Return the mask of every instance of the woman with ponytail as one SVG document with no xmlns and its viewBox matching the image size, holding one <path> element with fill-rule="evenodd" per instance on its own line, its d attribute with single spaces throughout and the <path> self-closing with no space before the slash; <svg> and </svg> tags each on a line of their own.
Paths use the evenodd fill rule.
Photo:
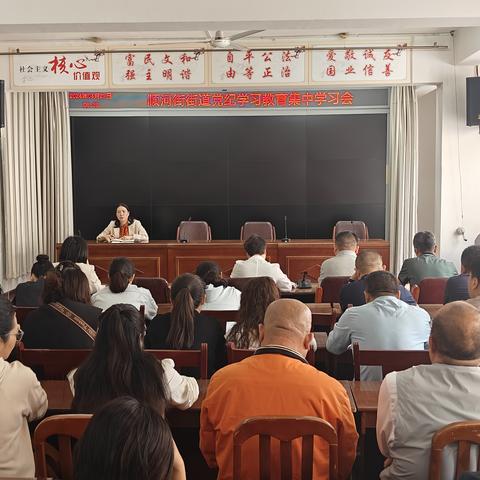
<svg viewBox="0 0 480 480">
<path fill-rule="evenodd" d="M 210 377 L 218 369 L 225 365 L 226 359 L 226 351 L 224 333 L 218 321 L 200 313 L 205 297 L 205 285 L 198 276 L 187 273 L 176 278 L 171 287 L 171 292 L 173 307 L 171 312 L 163 315 L 157 315 L 150 324 L 145 340 L 146 347 L 153 349 L 190 349 L 195 350 L 200 349 L 201 343 L 208 343 L 208 369 Z"/>
<path fill-rule="evenodd" d="M 15 293 L 15 297 L 13 303 L 18 306 L 31 307 L 35 307 L 39 306 L 43 303 L 41 298 L 44 286 L 44 282 L 47 272 L 53 270 L 54 267 L 50 260 L 48 255 L 44 254 L 39 254 L 36 258 L 36 262 L 32 265 L 30 280 L 26 282 L 17 285 Z"/>
<path fill-rule="evenodd" d="M 203 307 L 206 310 L 238 310 L 240 307 L 241 292 L 234 287 L 228 285 L 227 281 L 221 277 L 221 273 L 219 265 L 215 262 L 206 261 L 201 263 L 198 265 L 195 273 L 202 279 L 206 286 L 205 293 L 205 303 Z"/>
<path fill-rule="evenodd" d="M 88 279 L 79 267 L 74 262 L 66 261 L 58 264 L 55 269 L 47 272 L 42 295 L 43 304 L 39 308 L 28 314 L 21 327 L 25 333 L 23 342 L 27 348 L 48 349 L 77 349 L 92 348 L 101 310 L 91 305 Z"/>
<path fill-rule="evenodd" d="M 132 284 L 135 274 L 135 268 L 133 263 L 128 259 L 124 257 L 118 257 L 111 262 L 109 270 L 109 285 L 92 296 L 92 304 L 100 308 L 104 311 L 113 305 L 121 303 L 131 304 L 139 309 L 141 305 L 145 305 L 145 317 L 150 321 L 157 313 L 158 307 L 149 290 Z"/>
<path fill-rule="evenodd" d="M 102 313 L 99 319 L 99 327 L 92 353 L 84 363 L 75 371 L 71 372 L 68 376 L 74 396 L 71 409 L 77 413 L 94 413 L 108 402 L 121 396 L 127 395 L 152 406 L 163 415 L 167 404 L 171 404 L 184 409 L 189 408 L 198 398 L 199 391 L 197 381 L 193 378 L 182 376 L 175 370 L 173 360 L 165 359 L 160 362 L 152 355 L 144 351 L 145 320 L 136 308 L 127 304 L 115 304 Z"/>
</svg>

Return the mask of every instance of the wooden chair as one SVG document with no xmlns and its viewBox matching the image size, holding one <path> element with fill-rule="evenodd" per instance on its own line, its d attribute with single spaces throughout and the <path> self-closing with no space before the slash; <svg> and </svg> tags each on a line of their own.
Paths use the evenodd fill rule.
<svg viewBox="0 0 480 480">
<path fill-rule="evenodd" d="M 200 372 L 200 379 L 208 379 L 208 343 L 201 343 L 201 350 L 144 350 L 154 355 L 157 359 L 161 360 L 169 358 L 173 360 L 177 369 L 186 368 L 198 368 Z"/>
<path fill-rule="evenodd" d="M 416 303 L 418 304 L 420 292 L 420 289 L 418 285 L 414 285 L 410 287 L 410 292 Z"/>
<path fill-rule="evenodd" d="M 236 348 L 233 342 L 227 342 L 227 363 L 229 364 L 239 362 L 251 356 L 255 353 L 255 349 L 242 349 Z M 315 352 L 311 347 L 307 353 L 306 359 L 310 365 L 315 366 Z"/>
<path fill-rule="evenodd" d="M 324 331 L 328 333 L 332 330 L 337 320 L 340 315 L 340 309 L 333 307 L 329 305 L 331 311 L 325 312 L 320 312 L 312 310 L 312 330 L 319 330 Z"/>
<path fill-rule="evenodd" d="M 241 291 L 243 291 L 250 280 L 255 277 L 234 278 L 229 277 L 227 280 L 229 286 L 232 286 L 236 288 Z"/>
<path fill-rule="evenodd" d="M 446 285 L 448 278 L 442 277 L 437 278 L 426 278 L 421 281 L 418 286 L 419 292 L 417 303 L 422 304 L 443 304 Z"/>
<path fill-rule="evenodd" d="M 338 443 L 337 434 L 333 426 L 326 421 L 316 417 L 255 417 L 244 420 L 236 429 L 233 435 L 233 480 L 241 480 L 242 460 L 242 444 L 252 437 L 259 436 L 259 454 L 260 480 L 266 480 L 272 478 L 271 469 L 271 456 L 270 443 L 272 437 L 280 441 L 280 458 L 274 459 L 280 463 L 281 480 L 288 480 L 292 478 L 292 441 L 297 438 L 302 438 L 301 480 L 308 480 L 313 478 L 313 459 L 314 436 L 319 436 L 327 442 L 329 447 L 329 479 L 334 480 L 338 479 Z"/>
<path fill-rule="evenodd" d="M 178 242 L 204 241 L 208 241 L 212 240 L 211 229 L 207 222 L 203 221 L 181 221 L 177 229 L 177 236 L 176 238 Z"/>
<path fill-rule="evenodd" d="M 416 365 L 427 364 L 431 364 L 428 350 L 361 350 L 358 343 L 359 342 L 353 342 L 354 380 L 360 380 L 360 366 L 382 366 L 383 377 L 393 371 L 401 371 Z"/>
<path fill-rule="evenodd" d="M 133 283 L 139 287 L 147 288 L 151 293 L 156 303 L 170 303 L 171 301 L 170 288 L 166 279 L 162 278 L 142 277 L 134 277 Z"/>
<path fill-rule="evenodd" d="M 337 222 L 333 229 L 333 240 L 335 240 L 336 235 L 344 231 L 348 231 L 352 232 L 356 234 L 360 240 L 369 240 L 369 235 L 368 228 L 363 221 L 351 220 L 344 220 L 342 221 L 337 221 Z"/>
<path fill-rule="evenodd" d="M 245 222 L 241 228 L 240 235 L 240 240 L 244 241 L 252 235 L 256 234 L 260 236 L 267 241 L 276 241 L 276 234 L 275 227 L 269 222 Z"/>
<path fill-rule="evenodd" d="M 32 312 L 37 310 L 38 307 L 25 307 L 17 306 L 19 307 L 15 307 L 15 312 L 18 323 L 21 327 L 23 323 L 28 314 Z"/>
<path fill-rule="evenodd" d="M 470 470 L 470 448 L 472 443 L 480 446 L 480 421 L 460 421 L 448 425 L 437 431 L 432 438 L 432 442 L 430 459 L 429 480 L 440 480 L 442 471 L 442 450 L 448 445 L 454 443 L 458 443 L 457 458 L 455 470 L 455 480 L 459 479 L 461 474 Z M 475 463 L 477 470 L 480 470 L 480 456 L 478 456 Z"/>
<path fill-rule="evenodd" d="M 20 343 L 19 354 L 19 360 L 25 365 L 31 368 L 36 374 L 39 380 L 64 380 L 70 371 L 80 366 L 87 358 L 92 351 L 88 349 L 26 349 L 22 343 Z"/>
<path fill-rule="evenodd" d="M 61 478 L 64 480 L 73 480 L 72 439 L 77 440 L 81 438 L 91 418 L 91 415 L 83 414 L 71 414 L 67 415 L 57 415 L 46 418 L 39 423 L 35 430 L 33 440 L 37 476 L 43 478 L 50 477 Z M 49 437 L 56 437 L 58 440 L 58 449 L 48 442 Z"/>
<path fill-rule="evenodd" d="M 334 303 L 340 303 L 340 292 L 343 286 L 348 283 L 350 276 L 335 276 L 333 277 L 328 277 L 324 278 L 321 284 L 317 288 L 315 295 L 315 303 L 329 303 L 333 306 Z"/>
<path fill-rule="evenodd" d="M 202 314 L 209 317 L 216 318 L 219 323 L 223 329 L 224 333 L 226 332 L 226 326 L 227 322 L 238 322 L 238 310 L 202 310 Z"/>
</svg>

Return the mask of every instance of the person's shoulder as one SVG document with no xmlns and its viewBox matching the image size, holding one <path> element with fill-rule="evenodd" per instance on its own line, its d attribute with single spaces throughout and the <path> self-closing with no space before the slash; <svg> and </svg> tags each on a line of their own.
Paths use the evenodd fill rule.
<svg viewBox="0 0 480 480">
<path fill-rule="evenodd" d="M 19 361 L 14 361 L 9 363 L 8 367 L 8 375 L 13 378 L 15 378 L 15 382 L 18 384 L 20 383 L 29 385 L 38 381 L 36 375 L 33 370 Z"/>
</svg>

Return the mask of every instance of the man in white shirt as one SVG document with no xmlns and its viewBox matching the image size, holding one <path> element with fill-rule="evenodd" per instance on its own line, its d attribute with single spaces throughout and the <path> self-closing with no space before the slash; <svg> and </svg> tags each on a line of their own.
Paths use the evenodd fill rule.
<svg viewBox="0 0 480 480">
<path fill-rule="evenodd" d="M 459 421 L 480 420 L 480 312 L 472 306 L 462 301 L 456 301 L 445 306 L 433 317 L 429 351 L 432 365 L 421 365 L 399 372 L 392 372 L 385 377 L 379 393 L 376 431 L 378 444 L 381 452 L 386 457 L 385 468 L 380 475 L 380 479 L 428 479 L 431 440 L 434 433 L 448 424 Z M 442 479 L 453 480 L 456 460 L 456 448 L 450 446 L 445 449 L 442 464 Z M 471 470 L 477 470 L 476 455 L 472 455 L 471 462 Z"/>
<path fill-rule="evenodd" d="M 249 258 L 246 260 L 237 260 L 231 273 L 231 278 L 260 277 L 266 276 L 273 279 L 280 290 L 285 291 L 292 291 L 295 287 L 295 283 L 290 281 L 286 274 L 284 274 L 277 263 L 271 263 L 266 260 L 266 243 L 264 239 L 258 235 L 251 235 L 244 243 L 244 248 Z"/>
<path fill-rule="evenodd" d="M 416 306 L 411 306 L 399 299 L 398 280 L 391 273 L 384 271 L 377 271 L 372 273 L 365 278 L 365 297 L 367 304 L 347 309 L 327 338 L 326 349 L 330 352 L 337 355 L 345 352 L 352 343 L 358 342 L 361 350 L 422 350 L 429 337 L 430 331 L 430 316 L 426 311 Z M 381 367 L 373 366 L 362 366 L 361 371 L 361 380 L 382 380 Z"/>
<path fill-rule="evenodd" d="M 326 260 L 322 263 L 318 283 L 321 284 L 324 278 L 334 276 L 352 276 L 355 269 L 355 260 L 359 249 L 358 242 L 358 237 L 355 233 L 348 231 L 344 231 L 337 234 L 335 238 L 335 243 L 334 250 L 335 256 Z"/>
</svg>

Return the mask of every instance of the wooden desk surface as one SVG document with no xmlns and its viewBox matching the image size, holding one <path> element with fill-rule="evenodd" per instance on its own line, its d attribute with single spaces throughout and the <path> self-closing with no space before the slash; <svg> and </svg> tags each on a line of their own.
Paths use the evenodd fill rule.
<svg viewBox="0 0 480 480">
<path fill-rule="evenodd" d="M 356 406 L 358 412 L 377 412 L 379 391 L 382 381 L 350 381 L 350 387 Z"/>
<path fill-rule="evenodd" d="M 49 403 L 48 410 L 53 414 L 69 411 L 71 409 L 72 395 L 68 380 L 45 380 L 40 382 L 41 384 L 47 394 L 48 402 Z M 209 380 L 199 379 L 197 381 L 199 385 L 199 396 L 197 400 L 190 409 L 191 410 L 199 412 L 201 407 L 201 403 L 205 397 L 208 386 Z"/>
</svg>

